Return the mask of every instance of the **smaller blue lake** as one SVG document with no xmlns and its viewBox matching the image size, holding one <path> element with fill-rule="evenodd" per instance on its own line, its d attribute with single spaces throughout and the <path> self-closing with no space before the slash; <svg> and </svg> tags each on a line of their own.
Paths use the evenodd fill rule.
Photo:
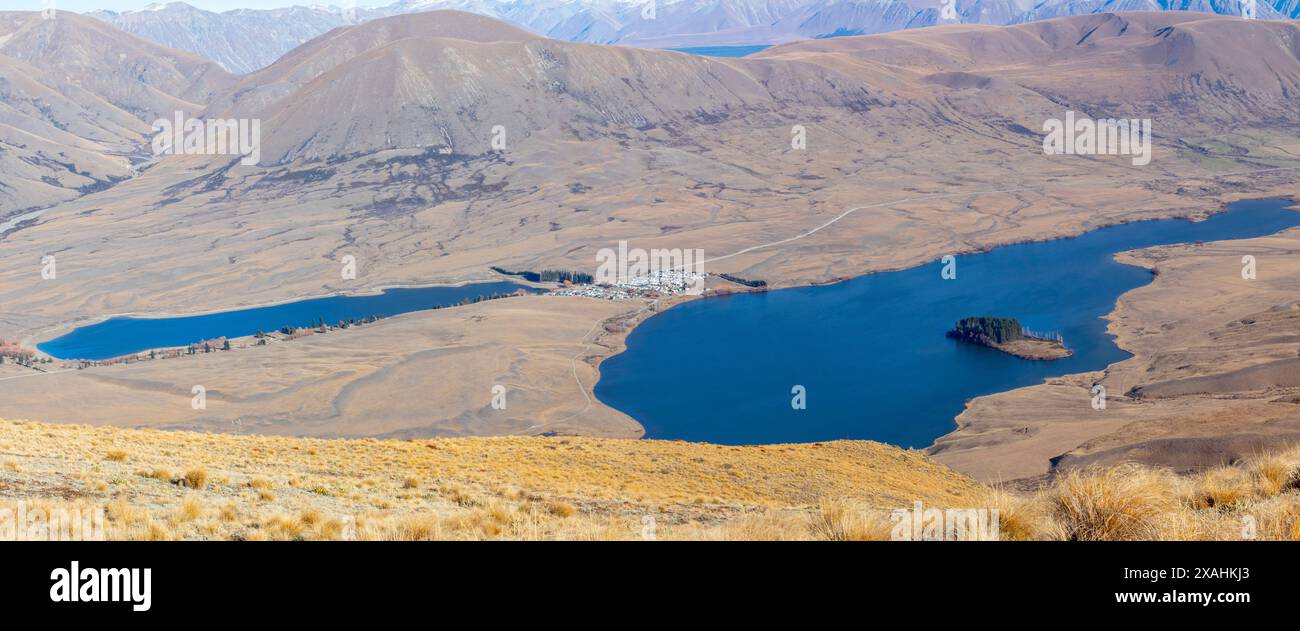
<svg viewBox="0 0 1300 631">
<path fill-rule="evenodd" d="M 805 442 L 835 439 L 870 439 L 907 447 L 924 447 L 955 428 L 954 419 L 970 398 L 1039 383 L 1047 377 L 1098 370 L 1130 356 L 1115 345 L 1103 319 L 1121 294 L 1151 282 L 1149 270 L 1116 262 L 1112 256 L 1122 251 L 1166 244 L 1259 237 L 1300 225 L 1300 213 L 1289 209 L 1286 199 L 1241 200 L 1200 223 L 1176 219 L 1138 222 L 1099 229 L 1074 238 L 1007 246 L 984 253 L 957 256 L 957 279 L 942 280 L 938 262 L 900 271 L 863 276 L 839 284 L 701 299 L 681 304 L 641 323 L 628 337 L 625 351 L 602 362 L 595 396 L 643 424 L 647 437 L 733 444 Z M 1014 316 L 1032 331 L 1059 332 L 1075 355 L 1055 361 L 1030 361 L 944 336 L 958 319 L 969 316 Z M 1222 259 L 1222 276 L 1240 280 L 1242 252 Z M 792 409 L 792 388 L 798 384 L 806 390 L 806 409 Z M 1077 405 L 1090 406 L 1085 395 Z"/>
<path fill-rule="evenodd" d="M 772 45 L 758 45 L 722 46 L 689 47 L 669 49 L 675 51 L 704 56 L 719 57 L 730 57 L 734 58 L 743 57 L 769 48 Z"/>
<path fill-rule="evenodd" d="M 270 333 L 286 326 L 306 327 L 320 321 L 333 325 L 341 321 L 358 320 L 373 316 L 388 317 L 404 313 L 456 305 L 467 299 L 472 300 L 497 294 L 510 294 L 520 289 L 536 291 L 512 282 L 490 282 L 451 287 L 392 288 L 373 295 L 323 297 L 271 306 L 185 317 L 157 318 L 120 317 L 78 328 L 62 336 L 38 345 L 40 350 L 56 358 L 69 359 L 102 360 L 156 348 L 183 346 L 204 340 L 225 337 L 229 338 L 253 335 L 259 330 Z"/>
</svg>

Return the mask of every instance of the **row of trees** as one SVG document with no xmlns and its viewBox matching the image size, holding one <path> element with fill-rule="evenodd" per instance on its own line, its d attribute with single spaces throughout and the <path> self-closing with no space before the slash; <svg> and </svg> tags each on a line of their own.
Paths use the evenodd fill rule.
<svg viewBox="0 0 1300 631">
<path fill-rule="evenodd" d="M 204 341 L 192 344 L 187 347 L 185 354 L 189 355 L 193 355 L 199 352 L 208 353 L 212 352 L 217 349 L 218 343 L 220 350 L 227 351 L 232 349 L 231 342 L 223 337 L 218 340 Z M 157 359 L 156 351 L 150 350 L 149 359 Z"/>
<path fill-rule="evenodd" d="M 459 304 L 461 306 L 478 303 L 487 300 L 493 300 L 515 296 L 515 293 L 498 293 L 500 292 L 487 295 L 483 295 L 481 294 L 473 298 L 467 297 L 463 298 Z M 435 309 L 442 308 L 436 306 L 433 308 Z"/>
<path fill-rule="evenodd" d="M 490 268 L 496 272 L 504 275 L 521 277 L 531 282 L 571 282 L 575 284 L 592 284 L 595 278 L 592 274 L 574 271 L 558 270 L 544 270 L 540 272 L 528 271 L 512 271 L 496 266 Z"/>
<path fill-rule="evenodd" d="M 947 333 L 948 337 L 974 342 L 1002 344 L 1021 339 L 1025 337 L 1024 330 L 1016 318 L 980 316 L 964 318 L 958 321 L 955 328 Z"/>
<path fill-rule="evenodd" d="M 754 288 L 760 288 L 768 286 L 766 280 L 752 280 L 743 278 L 729 274 L 722 273 L 717 275 L 723 279 L 734 283 Z"/>
<path fill-rule="evenodd" d="M 282 335 L 293 336 L 308 330 L 313 330 L 320 333 L 326 332 L 332 328 L 337 329 L 347 329 L 351 327 L 375 322 L 388 316 L 376 314 L 361 318 L 352 318 L 337 321 L 334 325 L 328 325 L 323 317 L 319 317 L 312 320 L 310 326 L 302 327 L 287 325 L 278 330 Z M 497 292 L 489 295 L 480 294 L 474 297 L 465 297 L 456 305 L 445 305 L 448 306 L 461 306 L 478 303 L 487 300 L 506 298 L 516 295 L 515 293 L 501 293 Z M 258 329 L 254 335 L 255 339 L 262 340 L 268 336 L 264 330 Z M 442 305 L 433 305 L 430 310 L 446 308 Z"/>
<path fill-rule="evenodd" d="M 303 327 L 288 325 L 282 327 L 278 332 L 286 336 L 293 336 L 308 331 L 313 331 L 322 333 L 326 332 L 332 328 L 345 329 L 363 324 L 372 323 L 384 317 L 383 315 L 371 315 L 360 319 L 354 318 L 338 321 L 332 326 L 326 323 L 323 317 L 312 320 L 309 326 Z M 253 336 L 259 340 L 264 340 L 267 336 L 264 330 L 258 329 Z"/>
</svg>

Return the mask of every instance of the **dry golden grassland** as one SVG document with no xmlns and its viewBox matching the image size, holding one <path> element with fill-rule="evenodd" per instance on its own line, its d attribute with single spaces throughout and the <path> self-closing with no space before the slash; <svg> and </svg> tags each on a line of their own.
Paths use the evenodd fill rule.
<svg viewBox="0 0 1300 631">
<path fill-rule="evenodd" d="M 867 441 L 737 447 L 669 441 L 556 437 L 464 438 L 427 440 L 323 439 L 208 434 L 0 421 L 0 502 L 24 501 L 37 508 L 105 508 L 108 539 L 276 539 L 581 539 L 780 539 L 877 540 L 891 538 L 891 509 L 911 507 L 917 501 L 934 508 L 996 508 L 1003 539 L 1300 539 L 1300 447 L 1189 476 L 1133 465 L 1067 471 L 1036 492 L 1024 493 L 984 486 L 917 453 Z"/>
<path fill-rule="evenodd" d="M 983 487 L 921 455 L 866 441 L 745 447 L 623 439 L 505 437 L 416 440 L 320 439 L 194 433 L 0 421 L 0 502 L 39 501 L 106 507 L 106 531 L 109 539 L 640 539 L 652 516 L 656 538 L 810 538 L 810 509 L 828 496 L 870 508 L 900 507 L 918 499 L 934 505 L 972 505 Z"/>
</svg>

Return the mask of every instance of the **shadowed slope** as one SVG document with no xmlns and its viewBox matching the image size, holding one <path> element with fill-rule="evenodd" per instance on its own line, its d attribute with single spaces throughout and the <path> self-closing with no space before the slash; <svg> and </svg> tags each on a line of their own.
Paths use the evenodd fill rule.
<svg viewBox="0 0 1300 631">
<path fill-rule="evenodd" d="M 38 12 L 0 12 L 0 123 L 0 169 L 6 176 L 0 188 L 0 224 L 8 213 L 44 207 L 108 187 L 132 175 L 130 156 L 145 157 L 141 149 L 151 135 L 150 123 L 160 117 L 170 118 L 175 111 L 193 111 L 233 82 L 233 77 L 217 66 L 191 54 L 168 49 L 95 20 L 68 12 L 61 12 L 56 19 L 43 19 Z"/>
</svg>

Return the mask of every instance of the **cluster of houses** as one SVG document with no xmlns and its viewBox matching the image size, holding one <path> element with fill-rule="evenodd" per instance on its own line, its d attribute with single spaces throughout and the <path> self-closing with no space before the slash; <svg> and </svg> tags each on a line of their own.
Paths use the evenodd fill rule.
<svg viewBox="0 0 1300 631">
<path fill-rule="evenodd" d="M 561 289 L 554 291 L 554 295 L 581 296 L 612 300 L 624 300 L 643 297 L 658 297 L 702 292 L 708 274 L 701 272 L 689 272 L 678 270 L 671 270 L 636 276 L 611 284 L 566 285 Z"/>
</svg>

